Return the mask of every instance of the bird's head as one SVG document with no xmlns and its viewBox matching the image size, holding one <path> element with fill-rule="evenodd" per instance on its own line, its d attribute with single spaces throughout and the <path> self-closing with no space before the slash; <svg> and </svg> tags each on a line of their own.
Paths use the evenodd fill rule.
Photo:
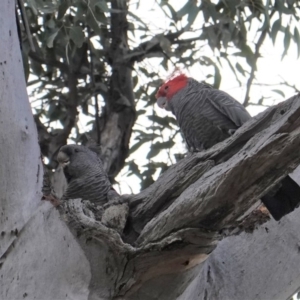
<svg viewBox="0 0 300 300">
<path fill-rule="evenodd" d="M 68 182 L 72 179 L 78 178 L 85 175 L 91 168 L 99 164 L 99 159 L 96 153 L 92 150 L 85 146 L 71 144 L 73 145 L 66 145 L 61 147 L 57 156 L 57 160 L 62 166 L 64 170 L 64 173 Z"/>
<path fill-rule="evenodd" d="M 157 103 L 160 108 L 163 108 L 170 111 L 170 107 L 169 103 L 173 96 L 179 91 L 186 86 L 188 81 L 188 77 L 184 74 L 181 74 L 168 80 L 161 86 L 156 94 Z"/>
</svg>

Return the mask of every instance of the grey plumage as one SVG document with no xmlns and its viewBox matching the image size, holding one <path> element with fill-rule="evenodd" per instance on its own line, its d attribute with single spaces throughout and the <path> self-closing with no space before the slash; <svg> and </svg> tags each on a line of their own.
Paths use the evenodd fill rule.
<svg viewBox="0 0 300 300">
<path fill-rule="evenodd" d="M 184 136 L 190 151 L 197 151 L 207 149 L 229 137 L 237 129 L 250 119 L 251 117 L 244 107 L 237 101 L 225 92 L 217 90 L 210 86 L 204 83 L 200 83 L 193 79 L 182 74 L 162 84 L 156 95 L 158 106 L 167 110 L 171 110 L 176 117 L 179 126 Z M 272 192 L 262 197 L 262 201 L 270 212 L 273 217 L 277 220 L 294 210 L 300 204 L 300 187 L 290 176 L 286 176 L 282 181 Z"/>
<path fill-rule="evenodd" d="M 59 151 L 57 159 L 63 166 L 66 179 L 68 183 L 67 189 L 63 196 L 63 199 L 70 199 L 81 198 L 84 200 L 89 200 L 94 203 L 102 205 L 108 202 L 110 196 L 118 195 L 114 190 L 103 167 L 102 163 L 96 152 L 93 151 L 87 147 L 78 145 L 64 145 Z"/>
<path fill-rule="evenodd" d="M 185 87 L 175 94 L 169 102 L 170 108 L 174 114 L 190 149 L 197 150 L 207 149 L 229 137 L 234 131 L 252 117 L 249 114 L 241 104 L 225 92 L 217 90 L 206 84 L 197 82 L 196 80 L 189 78 Z"/>
</svg>

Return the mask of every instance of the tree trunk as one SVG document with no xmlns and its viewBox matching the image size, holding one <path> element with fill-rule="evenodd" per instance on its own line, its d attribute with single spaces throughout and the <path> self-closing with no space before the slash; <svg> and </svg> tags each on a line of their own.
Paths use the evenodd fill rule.
<svg viewBox="0 0 300 300">
<path fill-rule="evenodd" d="M 3 0 L 0 16 L 0 89 L 1 93 L 0 120 L 3 126 L 0 136 L 2 142 L 0 172 L 1 176 L 0 299 L 150 299 L 285 299 L 299 288 L 300 270 L 300 255 L 299 209 L 277 222 L 273 220 L 266 222 L 268 215 L 264 209 L 256 210 L 258 199 L 300 163 L 298 151 L 300 144 L 300 109 L 299 96 L 294 97 L 281 104 L 266 111 L 246 124 L 232 137 L 207 151 L 191 155 L 169 169 L 151 186 L 139 194 L 130 197 L 130 217 L 123 236 L 95 220 L 87 205 L 79 199 L 69 200 L 56 209 L 49 203 L 41 200 L 42 168 L 36 130 L 27 97 L 14 15 L 14 1 Z"/>
<path fill-rule="evenodd" d="M 42 195 L 41 191 L 43 178 L 43 171 L 37 137 L 37 132 L 27 95 L 19 43 L 17 35 L 15 13 L 15 1 L 5 0 L 1 2 L 0 21 L 0 117 L 1 128 L 0 137 L 1 142 L 0 153 L 1 157 L 0 170 L 1 181 L 0 190 L 0 233 L 0 299 L 74 299 L 83 299 L 88 297 L 88 288 L 90 280 L 90 273 L 88 264 L 83 252 L 65 224 L 61 219 L 57 210 L 49 203 L 41 200 Z"/>
</svg>

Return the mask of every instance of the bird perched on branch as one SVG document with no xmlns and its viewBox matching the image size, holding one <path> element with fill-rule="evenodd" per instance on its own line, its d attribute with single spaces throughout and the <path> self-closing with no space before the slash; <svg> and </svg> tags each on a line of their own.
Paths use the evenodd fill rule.
<svg viewBox="0 0 300 300">
<path fill-rule="evenodd" d="M 61 147 L 57 157 L 58 162 L 63 166 L 64 173 L 68 184 L 67 189 L 63 196 L 64 200 L 71 199 L 80 198 L 83 200 L 88 200 L 96 206 L 95 216 L 100 218 L 102 223 L 109 227 L 114 228 L 121 233 L 125 225 L 129 210 L 128 205 L 114 189 L 109 181 L 107 173 L 104 171 L 103 166 L 95 147 L 89 147 L 78 145 L 66 145 Z M 101 211 L 98 210 L 102 207 Z"/>
<path fill-rule="evenodd" d="M 200 83 L 191 78 L 187 78 L 183 73 L 162 85 L 156 95 L 158 106 L 172 111 L 176 118 L 190 151 L 198 151 L 207 149 L 229 137 L 233 132 L 252 117 L 241 104 L 225 92 L 214 89 L 209 85 L 204 83 Z"/>
<path fill-rule="evenodd" d="M 201 83 L 183 74 L 180 74 L 166 81 L 159 89 L 156 95 L 158 106 L 172 112 L 175 116 L 182 133 L 191 152 L 205 150 L 226 139 L 252 117 L 249 114 L 243 106 L 231 96 L 224 92 L 216 89 L 205 83 Z M 278 220 L 283 216 L 295 209 L 300 201 L 300 188 L 296 182 L 288 176 L 283 179 L 280 186 L 272 195 L 268 194 L 261 199 L 273 217 Z"/>
<path fill-rule="evenodd" d="M 66 145 L 60 148 L 57 158 L 58 162 L 63 166 L 64 173 L 68 184 L 68 186 L 63 198 L 66 199 L 82 198 L 84 200 L 89 200 L 92 202 L 102 205 L 108 202 L 110 197 L 117 195 L 110 182 L 106 173 L 103 168 L 102 163 L 96 152 L 87 147 L 79 145 Z"/>
</svg>

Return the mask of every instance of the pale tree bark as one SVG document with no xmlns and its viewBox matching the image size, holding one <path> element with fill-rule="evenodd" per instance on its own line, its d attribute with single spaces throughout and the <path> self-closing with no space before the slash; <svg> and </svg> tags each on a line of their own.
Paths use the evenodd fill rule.
<svg viewBox="0 0 300 300">
<path fill-rule="evenodd" d="M 299 209 L 277 222 L 269 220 L 265 209 L 257 210 L 259 198 L 269 190 L 300 163 L 300 97 L 296 96 L 279 105 L 268 110 L 246 124 L 231 138 L 217 145 L 208 151 L 191 155 L 170 168 L 151 186 L 139 194 L 129 197 L 131 209 L 128 223 L 122 235 L 96 221 L 86 202 L 76 199 L 65 202 L 57 209 L 47 202 L 41 201 L 42 169 L 36 131 L 27 96 L 16 30 L 13 1 L 4 0 L 0 14 L 0 120 L 2 127 L 0 138 L 2 142 L 0 172 L 1 179 L 0 216 L 1 225 L 0 246 L 0 299 L 171 299 L 286 299 L 300 287 L 300 255 Z"/>
<path fill-rule="evenodd" d="M 37 134 L 26 91 L 20 47 L 17 36 L 14 1 L 6 0 L 1 2 L 0 21 L 0 118 L 1 129 L 0 138 L 1 142 L 0 153 L 1 157 L 0 170 L 1 181 L 0 192 L 0 299 L 82 299 L 87 298 L 90 273 L 86 259 L 82 251 L 55 209 L 47 202 L 41 201 L 41 192 L 43 171 L 40 152 L 37 140 Z M 80 283 L 77 278 L 81 278 Z"/>
</svg>

